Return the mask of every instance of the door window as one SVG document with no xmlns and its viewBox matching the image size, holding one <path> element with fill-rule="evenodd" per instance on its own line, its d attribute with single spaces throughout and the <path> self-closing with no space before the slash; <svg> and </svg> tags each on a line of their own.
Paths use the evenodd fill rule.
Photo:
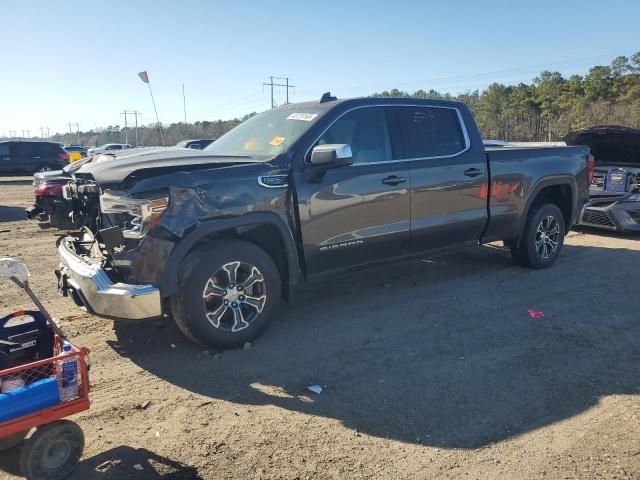
<svg viewBox="0 0 640 480">
<path fill-rule="evenodd" d="M 23 158 L 31 158 L 39 156 L 39 152 L 37 148 L 32 143 L 24 142 L 17 142 L 15 145 L 19 156 Z"/>
<path fill-rule="evenodd" d="M 0 157 L 8 157 L 9 155 L 9 143 L 0 143 Z"/>
<path fill-rule="evenodd" d="M 467 147 L 456 110 L 451 108 L 423 107 L 398 107 L 396 111 L 404 146 L 404 155 L 405 159 L 448 156 L 462 152 Z"/>
<path fill-rule="evenodd" d="M 384 109 L 379 107 L 361 108 L 347 113 L 341 117 L 322 135 L 317 144 L 349 144 L 352 151 L 354 164 L 360 164 L 373 163 L 392 160 L 392 152 L 386 116 Z"/>
</svg>

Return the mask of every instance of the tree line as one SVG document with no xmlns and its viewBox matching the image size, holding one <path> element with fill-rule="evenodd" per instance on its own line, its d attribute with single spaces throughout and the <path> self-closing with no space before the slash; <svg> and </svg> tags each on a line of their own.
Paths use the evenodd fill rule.
<svg viewBox="0 0 640 480">
<path fill-rule="evenodd" d="M 593 66 L 585 76 L 575 75 L 565 78 L 557 71 L 544 71 L 529 84 L 507 85 L 495 82 L 482 91 L 474 91 L 454 96 L 433 90 L 418 90 L 412 93 L 396 89 L 373 94 L 378 97 L 410 97 L 414 98 L 456 100 L 466 103 L 472 110 L 484 138 L 511 141 L 559 141 L 571 130 L 595 125 L 610 124 L 640 128 L 640 51 L 629 57 L 617 56 L 609 66 Z"/>
<path fill-rule="evenodd" d="M 181 140 L 189 139 L 210 138 L 216 139 L 256 113 L 251 113 L 242 117 L 228 120 L 200 121 L 189 123 L 180 122 L 162 126 L 162 133 L 165 145 L 169 146 L 177 144 Z M 56 134 L 50 140 L 66 144 L 99 145 L 107 143 L 128 143 L 132 145 L 136 145 L 136 137 L 135 128 L 130 126 L 127 130 L 118 125 L 103 128 L 93 129 L 85 132 Z M 162 146 L 162 139 L 156 124 L 137 127 L 138 145 L 149 146 Z"/>
<path fill-rule="evenodd" d="M 455 95 L 434 90 L 419 90 L 412 92 L 395 89 L 372 94 L 376 97 L 409 97 L 427 99 L 457 100 L 465 103 L 471 108 L 484 138 L 511 141 L 559 141 L 571 130 L 595 125 L 612 124 L 640 128 L 640 51 L 630 57 L 618 56 L 607 66 L 593 66 L 586 75 L 572 75 L 566 78 L 558 71 L 543 71 L 529 84 L 507 85 L 495 82 L 482 91 L 477 90 Z M 174 145 L 182 140 L 192 138 L 217 138 L 255 114 L 255 112 L 229 120 L 201 121 L 193 123 L 174 123 L 162 126 L 165 145 Z M 66 144 L 99 145 L 106 143 L 135 143 L 135 130 L 117 125 L 77 133 L 56 133 L 51 140 Z M 157 125 L 138 126 L 138 144 L 143 145 L 163 145 Z"/>
</svg>

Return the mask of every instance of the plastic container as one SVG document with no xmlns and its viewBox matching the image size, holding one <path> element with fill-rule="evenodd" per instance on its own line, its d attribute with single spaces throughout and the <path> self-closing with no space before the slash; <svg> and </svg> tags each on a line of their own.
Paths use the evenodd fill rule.
<svg viewBox="0 0 640 480">
<path fill-rule="evenodd" d="M 60 381 L 59 385 L 60 389 L 60 400 L 63 402 L 78 398 L 78 362 L 77 357 L 73 357 L 69 357 L 59 361 L 58 364 L 60 373 L 59 377 Z M 65 341 L 63 345 L 63 350 L 62 355 L 69 355 L 72 351 L 72 347 L 69 342 Z"/>
<path fill-rule="evenodd" d="M 0 422 L 17 418 L 55 405 L 60 402 L 60 395 L 58 389 L 57 380 L 54 378 L 47 378 L 28 385 L 16 388 L 6 393 L 0 394 Z"/>
</svg>

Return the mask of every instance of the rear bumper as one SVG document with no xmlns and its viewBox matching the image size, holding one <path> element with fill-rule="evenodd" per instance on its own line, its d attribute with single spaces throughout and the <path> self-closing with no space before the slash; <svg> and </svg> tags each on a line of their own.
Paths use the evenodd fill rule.
<svg viewBox="0 0 640 480">
<path fill-rule="evenodd" d="M 626 232 L 635 232 L 640 233 L 640 202 L 623 202 L 612 200 L 600 200 L 591 201 L 583 210 L 579 221 L 579 225 L 603 229 L 611 231 Z"/>
<path fill-rule="evenodd" d="M 112 281 L 108 274 L 100 265 L 87 258 L 77 254 L 73 246 L 76 239 L 72 237 L 63 237 L 58 244 L 58 252 L 60 260 L 60 266 L 56 274 L 58 278 L 60 291 L 65 295 L 70 295 L 79 306 L 83 306 L 91 313 L 111 318 L 137 320 L 158 317 L 162 314 L 160 290 L 152 284 L 128 284 Z"/>
</svg>

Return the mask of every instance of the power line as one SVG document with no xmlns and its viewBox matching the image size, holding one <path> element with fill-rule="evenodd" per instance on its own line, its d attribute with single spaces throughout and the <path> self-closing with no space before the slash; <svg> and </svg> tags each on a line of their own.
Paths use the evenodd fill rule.
<svg viewBox="0 0 640 480">
<path fill-rule="evenodd" d="M 289 103 L 289 88 L 295 88 L 295 86 L 289 84 L 289 77 L 278 77 L 270 76 L 270 82 L 266 83 L 263 83 L 263 87 L 268 86 L 270 87 L 271 101 L 271 108 L 275 108 L 274 95 L 274 86 L 282 87 L 286 87 L 286 100 L 285 104 Z M 274 83 L 274 80 L 278 80 L 287 82 L 284 84 L 278 83 Z"/>
</svg>

